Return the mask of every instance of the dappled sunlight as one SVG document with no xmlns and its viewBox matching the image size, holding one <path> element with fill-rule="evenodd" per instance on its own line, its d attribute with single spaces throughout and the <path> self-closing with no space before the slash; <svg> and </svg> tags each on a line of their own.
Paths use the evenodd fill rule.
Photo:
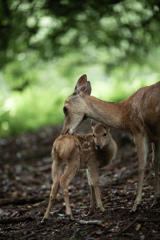
<svg viewBox="0 0 160 240">
<path fill-rule="evenodd" d="M 8 98 L 5 102 L 2 108 L 2 111 L 7 111 L 5 112 L 9 111 L 10 112 L 10 116 L 14 116 L 15 114 L 15 103 L 13 98 Z"/>
</svg>

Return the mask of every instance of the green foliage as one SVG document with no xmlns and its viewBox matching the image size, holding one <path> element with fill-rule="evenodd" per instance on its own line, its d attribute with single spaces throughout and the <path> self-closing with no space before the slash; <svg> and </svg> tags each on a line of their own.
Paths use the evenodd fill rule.
<svg viewBox="0 0 160 240">
<path fill-rule="evenodd" d="M 147 56 L 144 62 L 140 67 L 138 63 L 130 61 L 122 63 L 107 74 L 106 73 L 105 62 L 111 57 L 103 49 L 96 51 L 95 48 L 90 49 L 90 54 L 86 53 L 84 58 L 84 52 L 70 52 L 63 57 L 49 62 L 39 61 L 35 64 L 32 59 L 35 58 L 33 54 L 28 54 L 25 59 L 17 61 L 7 65 L 0 77 L 0 136 L 3 137 L 11 134 L 15 134 L 26 131 L 32 131 L 44 126 L 63 124 L 63 114 L 62 110 L 64 101 L 73 91 L 76 81 L 82 74 L 86 73 L 92 86 L 92 95 L 104 100 L 111 101 L 120 101 L 125 99 L 142 86 L 154 83 L 160 80 L 160 71 L 159 69 L 160 55 L 158 50 Z M 26 79 L 28 80 L 28 85 L 22 90 L 22 86 Z M 155 63 L 154 59 L 158 59 Z M 17 74 L 20 70 L 21 74 Z M 14 81 L 18 79 L 19 77 L 19 81 Z"/>
<path fill-rule="evenodd" d="M 150 51 L 151 46 L 159 46 L 159 23 L 160 19 L 159 10 L 160 5 L 158 0 L 133 0 L 102 0 L 96 1 L 90 0 L 74 1 L 76 0 L 63 1 L 43 0 L 39 1 L 35 0 L 8 0 L 0 2 L 0 67 L 2 67 L 10 61 L 16 60 L 17 55 L 22 58 L 28 49 L 38 54 L 40 58 L 51 59 L 56 56 L 64 54 L 71 51 L 76 51 L 80 49 L 86 49 L 91 45 L 97 48 L 104 48 L 112 52 L 117 52 L 109 62 L 115 65 L 118 62 L 127 57 L 134 59 L 142 59 L 145 53 Z"/>
<path fill-rule="evenodd" d="M 16 92 L 11 94 L 9 98 L 8 98 L 3 106 L 3 110 L 1 107 L 1 131 L 0 133 L 2 137 L 8 134 L 16 134 L 20 132 L 33 130 L 37 129 L 41 126 L 47 125 L 62 124 L 63 115 L 62 110 L 63 101 L 62 97 L 57 96 L 56 88 L 53 92 L 53 89 L 45 89 L 41 87 L 39 88 L 35 86 L 27 89 L 21 94 Z"/>
<path fill-rule="evenodd" d="M 120 101 L 125 99 L 142 86 L 151 84 L 160 80 L 159 55 L 159 26 L 160 16 L 159 11 L 160 5 L 158 0 L 138 1 L 140 0 L 98 0 L 100 1 L 84 0 L 80 1 L 68 0 L 57 1 L 49 0 L 25 0 L 23 1 L 17 0 L 0 1 L 0 68 L 2 69 L 0 73 L 0 136 L 4 136 L 30 130 L 31 131 L 45 125 L 62 124 L 63 120 L 63 115 L 62 111 L 63 103 L 67 96 L 71 94 L 77 80 L 82 74 L 86 73 L 92 85 L 92 95 L 108 101 Z"/>
</svg>

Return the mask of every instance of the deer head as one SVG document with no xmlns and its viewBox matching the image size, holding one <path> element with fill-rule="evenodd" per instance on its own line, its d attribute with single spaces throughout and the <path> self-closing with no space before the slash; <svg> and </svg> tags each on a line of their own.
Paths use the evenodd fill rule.
<svg viewBox="0 0 160 240">
<path fill-rule="evenodd" d="M 87 117 L 86 113 L 87 111 L 87 106 L 86 106 L 84 101 L 85 95 L 90 95 L 91 93 L 91 86 L 89 81 L 87 81 L 87 77 L 88 76 L 84 75 L 80 77 L 75 87 L 73 94 L 69 96 L 66 100 L 64 104 L 63 111 L 65 115 L 63 130 L 63 134 L 73 134 L 74 132 L 83 120 L 84 121 Z"/>
<path fill-rule="evenodd" d="M 91 124 L 93 131 L 93 138 L 95 143 L 96 149 L 100 149 L 107 145 L 109 143 L 110 139 L 109 135 L 110 133 L 110 129 L 106 126 L 102 125 L 101 123 L 97 123 L 93 120 L 92 119 Z"/>
</svg>

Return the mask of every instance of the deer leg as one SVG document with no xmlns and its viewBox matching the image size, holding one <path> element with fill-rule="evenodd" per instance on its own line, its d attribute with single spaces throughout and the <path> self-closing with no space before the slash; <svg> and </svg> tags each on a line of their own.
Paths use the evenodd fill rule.
<svg viewBox="0 0 160 240">
<path fill-rule="evenodd" d="M 59 166 L 55 160 L 52 165 L 52 175 L 54 179 L 53 185 L 52 186 L 50 195 L 49 202 L 47 209 L 41 222 L 43 223 L 45 220 L 46 219 L 50 218 L 49 217 L 50 210 L 53 203 L 55 199 L 59 189 L 60 181 L 61 169 L 60 164 Z"/>
<path fill-rule="evenodd" d="M 138 206 L 140 206 L 142 197 L 142 191 L 144 175 L 146 163 L 148 152 L 148 147 L 149 149 L 148 143 L 148 139 L 145 137 L 141 135 L 139 135 L 135 138 L 136 148 L 137 146 L 138 162 L 138 170 L 139 174 L 138 179 L 137 193 L 136 198 L 134 204 L 132 208 L 133 213 L 134 212 L 136 211 Z"/>
<path fill-rule="evenodd" d="M 155 173 L 155 195 L 153 205 L 156 205 L 157 204 L 159 199 L 160 199 L 160 193 L 159 178 L 159 170 L 160 154 L 160 141 L 155 142 L 152 146 L 153 153 L 153 157 L 152 162 L 153 160 L 153 165 Z"/>
<path fill-rule="evenodd" d="M 88 183 L 90 187 L 90 208 L 93 209 L 95 208 L 95 202 L 96 198 L 95 197 L 95 193 L 94 188 L 92 184 L 88 170 L 89 169 L 86 170 L 88 181 Z"/>
<path fill-rule="evenodd" d="M 91 196 L 90 194 L 90 208 L 93 209 L 95 208 L 95 200 L 96 200 L 94 187 L 92 184 L 90 187 Z"/>
<path fill-rule="evenodd" d="M 88 170 L 88 174 L 90 179 L 91 185 L 94 190 L 94 194 L 93 196 L 93 192 L 91 192 L 92 200 L 91 198 L 91 203 L 92 205 L 94 200 L 94 204 L 95 204 L 94 195 L 96 199 L 97 205 L 101 210 L 102 211 L 104 211 L 104 209 L 101 199 L 99 187 L 99 180 L 98 171 L 97 167 L 95 170 L 92 166 L 91 169 L 89 166 Z"/>
<path fill-rule="evenodd" d="M 66 208 L 66 215 L 69 215 L 72 220 L 74 219 L 72 213 L 72 211 L 70 205 L 68 191 L 68 187 L 70 182 L 75 175 L 77 170 L 79 169 L 79 161 L 74 161 L 73 163 L 73 161 L 68 165 L 67 165 L 65 170 L 62 176 L 61 175 L 60 184 L 62 190 L 63 196 L 65 202 Z"/>
</svg>

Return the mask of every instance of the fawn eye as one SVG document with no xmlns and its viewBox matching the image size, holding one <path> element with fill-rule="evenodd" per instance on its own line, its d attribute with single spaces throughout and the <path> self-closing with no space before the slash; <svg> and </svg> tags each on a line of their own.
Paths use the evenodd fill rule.
<svg viewBox="0 0 160 240">
<path fill-rule="evenodd" d="M 67 112 L 67 108 L 68 107 L 64 106 L 63 111 L 65 114 Z"/>
<path fill-rule="evenodd" d="M 108 134 L 104 133 L 103 136 L 106 136 Z"/>
<path fill-rule="evenodd" d="M 95 135 L 93 134 L 94 139 L 95 137 Z"/>
</svg>

